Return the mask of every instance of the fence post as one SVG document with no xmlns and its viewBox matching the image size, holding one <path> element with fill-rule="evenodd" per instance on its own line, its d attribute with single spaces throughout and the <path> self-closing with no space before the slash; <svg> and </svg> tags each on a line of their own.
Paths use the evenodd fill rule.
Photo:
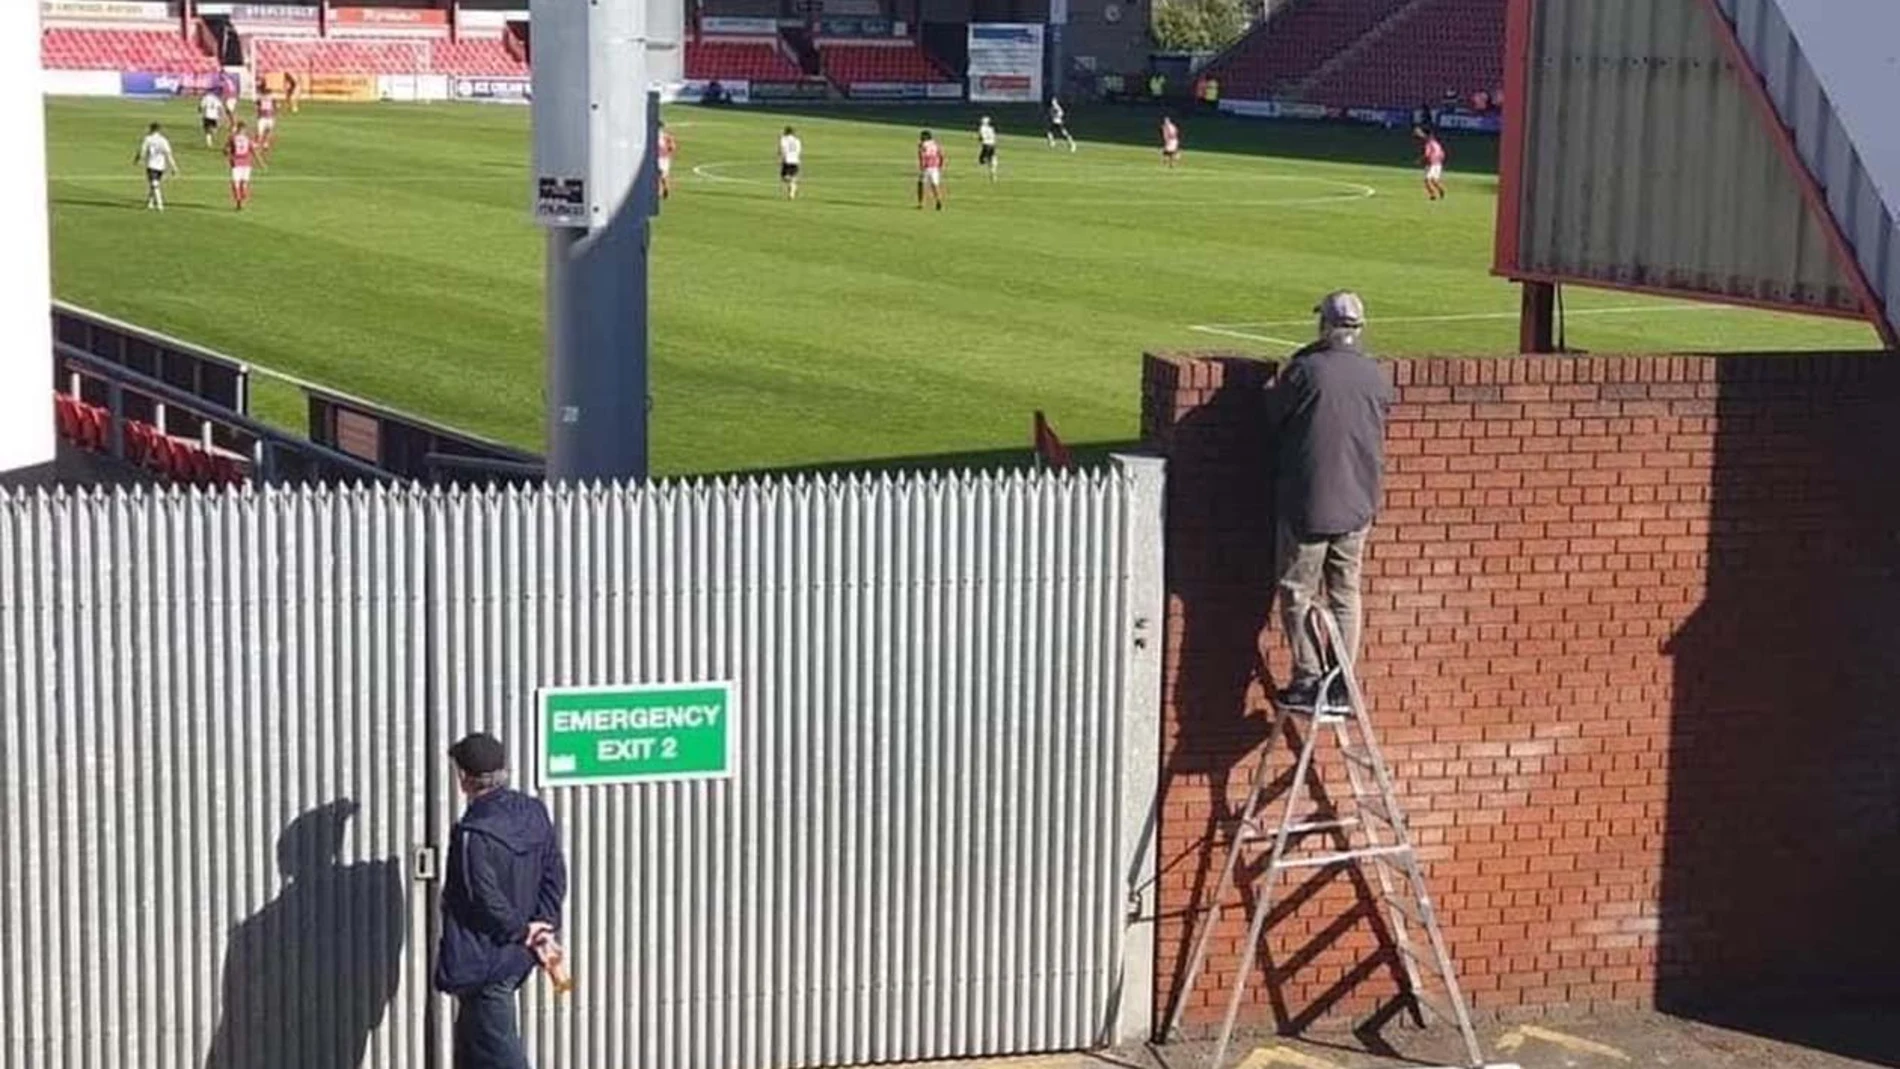
<svg viewBox="0 0 1900 1069">
<path fill-rule="evenodd" d="M 1105 1040 L 1115 1044 L 1145 1041 L 1153 1034 L 1156 948 L 1162 673 L 1165 617 L 1163 560 L 1165 463 L 1160 457 L 1117 455 L 1112 462 L 1131 481 L 1126 510 L 1126 667 L 1121 705 L 1120 814 L 1118 841 L 1126 880 L 1119 1007 L 1114 1007 L 1113 1031 Z"/>
<path fill-rule="evenodd" d="M 108 454 L 116 459 L 123 459 L 125 455 L 124 444 L 124 391 L 120 383 L 115 380 L 107 380 L 109 421 L 108 434 Z"/>
</svg>

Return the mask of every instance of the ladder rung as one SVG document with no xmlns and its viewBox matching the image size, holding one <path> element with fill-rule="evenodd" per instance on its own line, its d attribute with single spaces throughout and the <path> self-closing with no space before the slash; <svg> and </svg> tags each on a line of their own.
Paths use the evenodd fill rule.
<svg viewBox="0 0 1900 1069">
<path fill-rule="evenodd" d="M 1316 717 L 1319 722 L 1330 723 L 1356 719 L 1356 715 L 1350 706 L 1328 703 L 1317 708 L 1311 705 L 1291 705 L 1282 707 L 1285 712 L 1308 717 Z"/>
<path fill-rule="evenodd" d="M 1407 844 L 1390 845 L 1299 857 L 1280 860 L 1280 868 L 1293 868 L 1325 867 L 1361 859 L 1381 859 L 1409 852 L 1412 848 Z"/>
<path fill-rule="evenodd" d="M 1362 822 L 1356 817 L 1300 820 L 1284 829 L 1289 836 L 1309 834 L 1326 830 L 1343 830 L 1358 827 Z M 1270 841 L 1277 837 L 1281 830 L 1278 825 L 1263 827 L 1248 827 L 1243 821 L 1241 839 L 1245 842 Z"/>
</svg>

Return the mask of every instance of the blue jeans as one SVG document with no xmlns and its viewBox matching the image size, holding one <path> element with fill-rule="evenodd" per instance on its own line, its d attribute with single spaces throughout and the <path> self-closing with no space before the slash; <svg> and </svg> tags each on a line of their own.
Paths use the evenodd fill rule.
<svg viewBox="0 0 1900 1069">
<path fill-rule="evenodd" d="M 453 1028 L 453 1069 L 529 1069 L 518 1031 L 516 996 L 516 984 L 491 984 L 456 996 L 457 1010 Z"/>
</svg>

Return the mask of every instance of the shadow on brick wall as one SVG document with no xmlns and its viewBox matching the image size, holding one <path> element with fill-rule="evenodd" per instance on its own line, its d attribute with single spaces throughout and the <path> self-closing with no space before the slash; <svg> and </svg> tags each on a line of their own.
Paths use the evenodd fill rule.
<svg viewBox="0 0 1900 1069">
<path fill-rule="evenodd" d="M 1144 443 L 1169 460 L 1167 582 L 1169 629 L 1162 801 L 1162 879 L 1173 889 L 1165 898 L 1191 907 L 1163 917 L 1159 995 L 1170 1001 L 1182 991 L 1198 923 L 1204 923 L 1227 859 L 1232 832 L 1259 762 L 1271 758 L 1278 773 L 1270 788 L 1276 804 L 1265 813 L 1276 818 L 1289 788 L 1299 740 L 1291 724 L 1284 739 L 1270 739 L 1269 692 L 1284 654 L 1269 623 L 1273 598 L 1270 454 L 1261 419 L 1264 391 L 1275 367 L 1248 358 L 1204 356 L 1199 359 L 1150 358 L 1146 368 Z M 1279 887 L 1250 983 L 1244 1027 L 1259 1027 L 1255 1007 L 1264 1000 L 1276 1031 L 1298 1032 L 1337 1011 L 1370 978 L 1396 993 L 1399 964 L 1374 891 L 1356 868 L 1334 868 L 1287 875 Z M 1238 873 L 1239 892 L 1222 901 L 1209 973 L 1204 974 L 1183 1014 L 1184 1031 L 1199 1035 L 1219 1023 L 1234 977 L 1231 961 L 1243 942 L 1261 873 L 1256 866 Z M 1317 765 L 1300 791 L 1300 812 L 1332 812 L 1324 776 Z M 1377 1031 L 1403 1007 L 1396 998 L 1377 1007 L 1360 1034 L 1377 1051 Z M 1257 844 L 1243 855 L 1243 865 L 1265 865 Z M 1175 1008 L 1169 1001 L 1156 1008 L 1164 1018 Z"/>
<path fill-rule="evenodd" d="M 1884 1064 L 1900 1066 L 1900 1035 L 1880 1008 L 1900 1008 L 1900 920 L 1893 901 L 1900 882 L 1900 448 L 1900 374 L 1891 358 L 1739 358 L 1719 363 L 1706 543 L 1707 598 L 1669 643 L 1674 679 L 1657 966 L 1657 1004 L 1661 1009 Z M 1695 566 L 1694 558 L 1666 555 L 1672 566 Z M 1872 1006 L 1871 1018 L 1842 1012 Z"/>
</svg>

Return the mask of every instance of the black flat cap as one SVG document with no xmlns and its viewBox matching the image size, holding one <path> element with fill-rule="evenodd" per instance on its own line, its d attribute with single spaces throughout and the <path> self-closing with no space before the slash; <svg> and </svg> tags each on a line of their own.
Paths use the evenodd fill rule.
<svg viewBox="0 0 1900 1069">
<path fill-rule="evenodd" d="M 506 766 L 506 751 L 501 741 L 486 733 L 477 732 L 466 736 L 450 748 L 449 755 L 460 770 L 471 775 L 481 775 L 498 771 Z"/>
</svg>

